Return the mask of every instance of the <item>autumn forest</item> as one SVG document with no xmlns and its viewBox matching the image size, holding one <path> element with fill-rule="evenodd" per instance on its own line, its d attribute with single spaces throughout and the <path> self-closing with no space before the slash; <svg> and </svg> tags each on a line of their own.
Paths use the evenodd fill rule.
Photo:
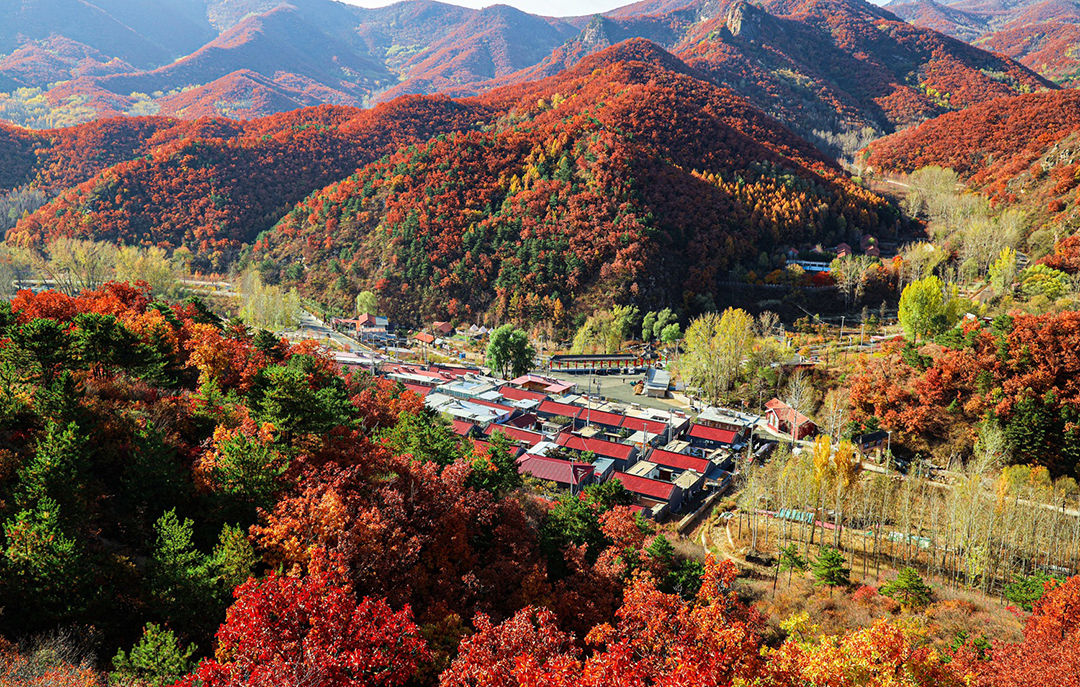
<svg viewBox="0 0 1080 687">
<path fill-rule="evenodd" d="M 1080 103 L 1077 94 L 1080 3 L 901 0 L 649 0 L 588 17 L 541 17 L 502 4 L 478 10 L 419 0 L 370 9 L 330 0 L 28 0 L 0 10 L 0 618 L 0 687 L 996 687 L 1080 684 Z"/>
</svg>

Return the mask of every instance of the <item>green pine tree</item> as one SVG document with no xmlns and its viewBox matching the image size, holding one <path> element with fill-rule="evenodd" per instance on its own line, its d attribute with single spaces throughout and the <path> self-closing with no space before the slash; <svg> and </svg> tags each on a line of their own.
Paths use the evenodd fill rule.
<svg viewBox="0 0 1080 687">
<path fill-rule="evenodd" d="M 830 596 L 834 587 L 850 585 L 850 569 L 845 566 L 846 560 L 840 551 L 831 547 L 823 547 L 817 558 L 811 565 L 817 585 L 830 586 Z"/>
<path fill-rule="evenodd" d="M 915 569 L 906 566 L 898 575 L 896 579 L 882 586 L 879 591 L 883 595 L 896 599 L 906 608 L 920 608 L 929 604 L 933 592 L 931 588 L 927 586 Z"/>
</svg>

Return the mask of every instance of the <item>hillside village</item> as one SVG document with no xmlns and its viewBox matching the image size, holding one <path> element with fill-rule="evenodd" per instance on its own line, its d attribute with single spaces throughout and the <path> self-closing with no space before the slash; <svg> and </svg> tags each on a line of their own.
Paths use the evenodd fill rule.
<svg viewBox="0 0 1080 687">
<path fill-rule="evenodd" d="M 399 341 L 386 317 L 363 315 L 355 319 L 335 319 L 332 326 L 368 342 L 381 342 L 383 354 L 366 346 L 332 354 L 342 369 L 362 369 L 399 384 L 424 399 L 425 407 L 450 419 L 455 433 L 485 451 L 494 435 L 501 434 L 512 442 L 519 471 L 540 491 L 578 493 L 590 485 L 617 479 L 635 498 L 633 510 L 655 521 L 692 519 L 731 487 L 733 474 L 749 462 L 764 460 L 779 442 L 803 444 L 818 432 L 815 423 L 776 397 L 766 402 L 764 416 L 724 407 L 699 406 L 683 394 L 669 399 L 676 387 L 664 366 L 635 353 L 601 354 L 557 354 L 549 356 L 544 367 L 510 380 L 496 377 L 477 366 L 416 361 L 430 350 L 449 354 L 451 338 L 467 341 L 485 338 L 489 330 L 475 325 L 457 330 L 447 322 L 435 322 L 428 328 Z M 651 405 L 614 400 L 582 389 L 598 374 L 620 386 L 635 384 L 648 399 L 668 399 Z M 870 446 L 874 438 L 856 444 Z M 559 370 L 564 378 L 549 376 Z"/>
</svg>

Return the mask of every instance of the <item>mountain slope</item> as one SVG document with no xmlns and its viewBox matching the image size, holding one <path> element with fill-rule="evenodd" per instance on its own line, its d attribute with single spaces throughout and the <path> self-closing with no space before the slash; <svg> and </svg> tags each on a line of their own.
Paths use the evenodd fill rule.
<svg viewBox="0 0 1080 687">
<path fill-rule="evenodd" d="M 64 191 L 46 206 L 20 221 L 8 235 L 9 241 L 38 241 L 62 235 L 176 247 L 187 244 L 205 269 L 226 267 L 242 244 L 273 224 L 294 203 L 313 191 L 382 155 L 445 131 L 466 130 L 487 114 L 482 105 L 456 103 L 440 97 L 405 98 L 371 110 L 325 106 L 301 110 L 246 123 L 202 121 L 175 126 L 176 120 L 153 118 L 146 120 L 166 129 L 170 135 L 134 137 L 135 145 L 117 149 L 110 144 L 78 146 L 76 154 L 87 161 L 79 167 L 90 168 L 107 150 L 124 159 L 89 177 Z M 54 134 L 77 139 L 92 123 Z M 122 130 L 128 120 L 113 120 L 112 124 Z"/>
<path fill-rule="evenodd" d="M 872 230 L 891 217 L 888 205 L 854 185 L 816 150 L 733 93 L 698 78 L 701 74 L 647 41 L 633 39 L 585 59 L 573 69 L 543 81 L 496 90 L 481 100 L 505 114 L 496 126 L 439 138 L 366 166 L 308 198 L 256 243 L 250 259 L 273 275 L 304 270 L 290 277 L 305 291 L 346 306 L 361 288 L 375 288 L 388 315 L 408 322 L 434 316 L 467 317 L 484 311 L 527 320 L 568 308 L 578 311 L 622 301 L 650 305 L 683 298 L 691 309 L 710 298 L 729 269 L 787 243 L 834 239 L 856 230 Z"/>
<path fill-rule="evenodd" d="M 948 114 L 875 142 L 868 149 L 866 163 L 873 173 L 907 172 L 930 165 L 953 168 L 971 189 L 986 193 L 999 203 L 1016 205 L 1029 211 L 1032 226 L 1039 227 L 1046 223 L 1075 222 L 1077 217 L 1080 183 L 1080 91 L 1067 89 L 995 100 L 975 106 L 963 112 Z"/>
<path fill-rule="evenodd" d="M 369 92 L 390 81 L 391 77 L 382 64 L 368 57 L 358 55 L 348 46 L 331 38 L 310 24 L 294 9 L 279 7 L 268 12 L 245 19 L 191 55 L 167 66 L 148 72 L 95 79 L 96 86 L 115 93 L 174 91 L 196 84 L 212 82 L 241 70 L 253 72 L 278 82 L 294 77 L 324 87 L 321 96 L 303 103 L 308 105 L 324 102 L 359 105 Z"/>
<path fill-rule="evenodd" d="M 53 31 L 47 39 L 64 45 L 61 51 L 33 39 L 12 46 L 19 53 L 0 58 L 0 89 L 67 81 L 35 102 L 0 104 L 0 117 L 38 127 L 77 121 L 100 114 L 165 112 L 187 117 L 208 114 L 259 116 L 302 105 L 325 103 L 357 105 L 410 93 L 444 92 L 454 96 L 476 95 L 499 87 L 552 76 L 590 55 L 627 39 L 643 37 L 659 44 L 807 136 L 871 127 L 881 132 L 992 97 L 1048 87 L 1044 81 L 1014 62 L 899 22 L 895 16 L 862 0 L 770 0 L 752 5 L 740 0 L 667 0 L 637 3 L 601 16 L 560 19 L 534 16 L 498 4 L 478 11 L 425 0 L 408 0 L 384 8 L 364 9 L 326 0 L 199 0 L 164 0 L 136 22 L 130 0 L 101 0 L 80 10 L 131 33 L 136 44 L 120 53 Z M 223 32 L 186 56 L 175 55 L 175 47 L 217 30 Z M 166 46 L 160 29 L 175 15 L 182 36 Z M 64 4 L 75 0 L 32 0 L 29 7 L 51 2 L 61 16 L 82 16 Z M 43 102 L 56 111 L 42 113 Z M 117 17 L 129 18 L 131 28 Z"/>
</svg>

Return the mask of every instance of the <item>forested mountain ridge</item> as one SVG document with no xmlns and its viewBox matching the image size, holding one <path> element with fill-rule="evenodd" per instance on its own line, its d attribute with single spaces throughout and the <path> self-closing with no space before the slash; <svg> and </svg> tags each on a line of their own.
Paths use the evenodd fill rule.
<svg viewBox="0 0 1080 687">
<path fill-rule="evenodd" d="M 464 103 L 437 97 L 406 97 L 371 110 L 327 106 L 298 110 L 244 123 L 222 119 L 187 122 L 165 118 L 107 120 L 42 134 L 48 143 L 31 156 L 25 133 L 12 129 L 5 155 L 21 161 L 12 187 L 28 182 L 59 194 L 48 205 L 20 220 L 9 236 L 9 240 L 37 242 L 58 235 L 160 245 L 172 249 L 186 244 L 204 269 L 222 269 L 234 259 L 240 244 L 274 223 L 297 200 L 379 156 L 446 131 L 466 130 L 486 118 L 491 110 L 478 103 Z"/>
<path fill-rule="evenodd" d="M 558 305 L 565 310 L 623 301 L 707 298 L 729 269 L 793 242 L 836 242 L 897 220 L 887 203 L 855 185 L 821 153 L 732 92 L 712 85 L 701 73 L 650 42 L 635 39 L 589 57 L 571 70 L 538 82 L 498 89 L 481 98 L 454 100 L 439 96 L 409 96 L 371 110 L 323 106 L 240 123 L 220 118 L 192 122 L 163 118 L 112 119 L 45 133 L 5 128 L 4 155 L 12 160 L 8 192 L 27 184 L 57 195 L 48 204 L 18 220 L 7 240 L 37 245 L 59 235 L 188 249 L 197 268 L 223 270 L 239 256 L 241 247 L 285 217 L 276 231 L 257 242 L 251 258 L 276 276 L 302 284 L 309 295 L 343 306 L 362 288 L 378 288 L 401 317 L 447 316 L 523 307 L 534 318 Z M 482 280 L 463 277 L 471 270 L 490 279 L 499 292 L 484 290 Z M 293 204 L 325 186 L 326 190 L 293 209 Z"/>
<path fill-rule="evenodd" d="M 1072 87 L 1080 69 L 1080 64 L 1075 57 L 1080 40 L 1080 4 L 1072 0 L 1040 0 L 1033 2 L 999 3 L 970 0 L 940 4 L 932 0 L 911 1 L 895 0 L 885 7 L 913 25 L 932 29 L 964 40 L 980 48 L 1004 55 L 1017 61 L 1060 85 Z"/>
<path fill-rule="evenodd" d="M 860 0 L 748 3 L 737 0 L 689 0 L 667 3 L 639 3 L 600 16 L 559 19 L 535 16 L 502 5 L 475 11 L 424 0 L 412 0 L 377 9 L 364 9 L 326 0 L 299 0 L 295 3 L 183 0 L 148 4 L 147 15 L 162 23 L 182 14 L 184 28 L 171 42 L 147 27 L 110 51 L 102 40 L 83 42 L 81 33 L 66 34 L 64 0 L 33 0 L 12 22 L 31 21 L 32 9 L 53 1 L 57 19 L 9 39 L 10 55 L 0 54 L 0 87 L 12 95 L 0 97 L 0 118 L 40 128 L 118 114 L 255 117 L 317 103 L 363 106 L 409 93 L 446 93 L 460 97 L 552 75 L 588 55 L 630 38 L 644 37 L 670 50 L 806 136 L 817 130 L 831 134 L 868 126 L 882 131 L 994 96 L 1048 87 L 1047 83 L 1014 62 L 899 22 L 894 15 Z M 124 3 L 100 1 L 94 14 L 121 24 L 110 12 L 127 17 Z M 129 26 L 144 27 L 155 23 L 145 17 Z"/>
<path fill-rule="evenodd" d="M 1009 206 L 1019 206 L 1031 212 L 1033 226 L 1038 227 L 1048 221 L 1060 230 L 1075 221 L 1080 155 L 1077 151 L 1077 139 L 1080 131 L 1080 95 L 1076 90 L 1067 89 L 994 100 L 958 113 L 951 113 L 874 142 L 866 152 L 865 163 L 874 173 L 909 172 L 931 165 L 953 169 L 970 189 L 983 192 L 996 202 Z"/>
<path fill-rule="evenodd" d="M 693 76 L 694 71 L 650 42 L 635 39 L 596 54 L 558 76 L 524 86 L 497 90 L 481 100 L 506 114 L 492 126 L 447 136 L 398 152 L 311 196 L 256 242 L 250 260 L 333 303 L 348 304 L 360 289 L 376 289 L 391 316 L 406 320 L 439 317 L 466 318 L 489 311 L 529 321 L 622 301 L 653 305 L 668 300 L 708 299 L 728 270 L 789 242 L 835 241 L 852 231 L 887 226 L 895 219 L 887 203 L 852 184 L 840 170 L 813 148 L 739 97 Z"/>
</svg>

